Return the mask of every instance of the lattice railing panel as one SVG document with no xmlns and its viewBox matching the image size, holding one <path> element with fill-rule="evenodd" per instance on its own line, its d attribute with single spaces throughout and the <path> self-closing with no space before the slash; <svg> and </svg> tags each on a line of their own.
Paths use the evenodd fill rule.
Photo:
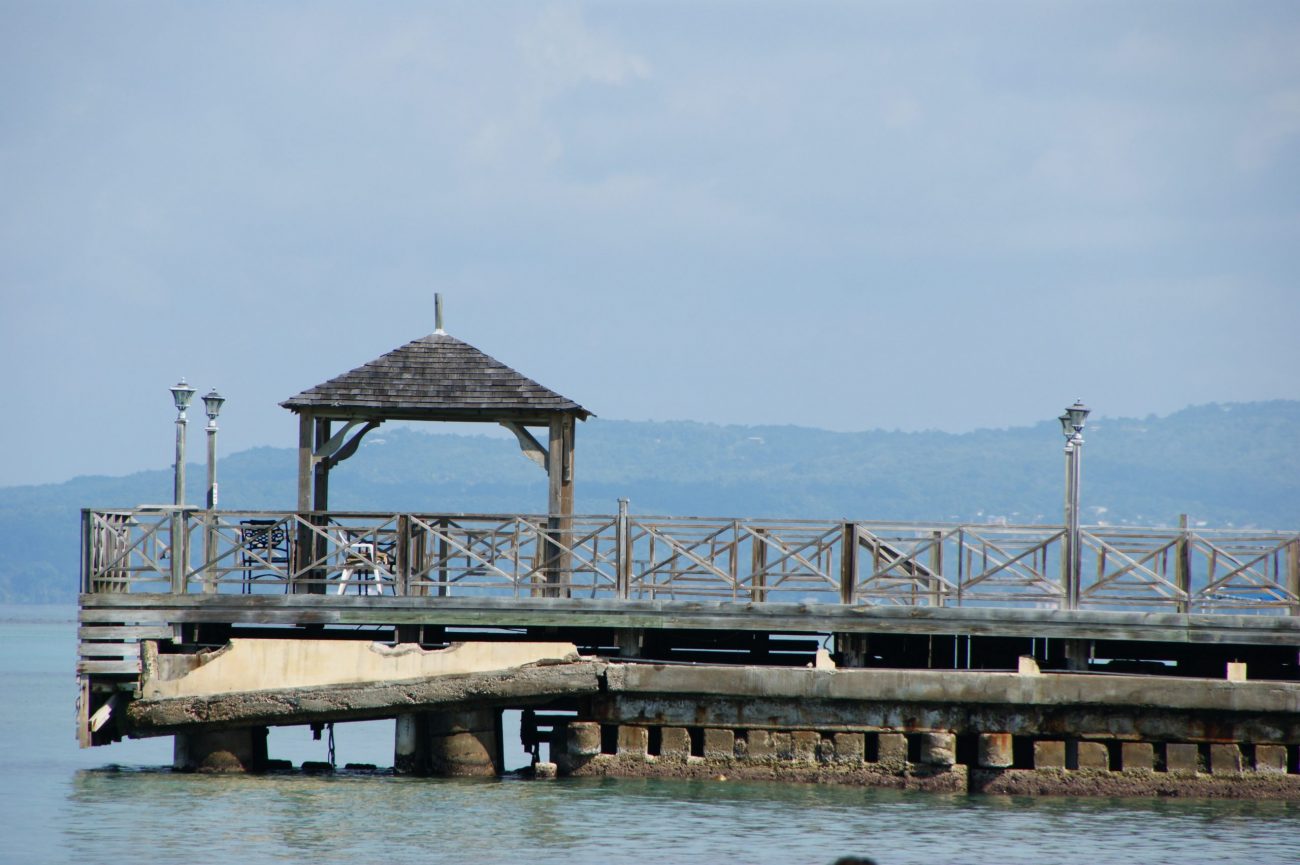
<svg viewBox="0 0 1300 865">
<path fill-rule="evenodd" d="M 1055 608 L 1067 605 L 1067 533 L 1061 527 L 656 517 L 312 512 L 218 511 L 142 508 L 83 512 L 83 588 L 89 592 L 216 592 L 690 600 L 950 606 L 971 605 Z M 1287 533 L 1090 527 L 1081 532 L 1079 606 L 1202 613 L 1247 611 L 1300 614 L 1300 535 Z"/>
</svg>

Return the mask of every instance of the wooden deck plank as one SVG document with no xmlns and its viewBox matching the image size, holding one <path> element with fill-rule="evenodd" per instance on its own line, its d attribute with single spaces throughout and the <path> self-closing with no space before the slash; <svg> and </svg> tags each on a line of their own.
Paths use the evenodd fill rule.
<svg viewBox="0 0 1300 865">
<path fill-rule="evenodd" d="M 439 625 L 467 627 L 570 627 L 616 629 L 742 630 L 784 633 L 879 633 L 1035 637 L 1219 644 L 1300 645 L 1300 619 L 1292 617 L 991 608 L 864 607 L 806 604 L 684 601 L 638 601 L 519 598 L 366 597 L 325 595 L 168 595 L 118 594 L 82 596 L 82 621 L 88 623 L 128 622 L 146 624 L 230 622 L 240 624 Z"/>
<path fill-rule="evenodd" d="M 170 607 L 154 607 L 138 609 L 99 608 L 82 606 L 78 620 L 84 624 L 112 626 L 161 626 L 169 623 Z"/>
<path fill-rule="evenodd" d="M 167 625 L 105 625 L 101 626 L 83 626 L 79 628 L 77 634 L 80 640 L 128 640 L 151 639 L 171 639 L 173 635 L 171 627 Z"/>
<path fill-rule="evenodd" d="M 84 658 L 140 658 L 140 644 L 133 642 L 81 642 L 78 648 L 78 656 Z"/>
<path fill-rule="evenodd" d="M 141 670 L 139 659 L 135 660 L 80 660 L 77 665 L 77 674 L 82 675 L 97 675 L 112 674 L 139 675 Z"/>
</svg>

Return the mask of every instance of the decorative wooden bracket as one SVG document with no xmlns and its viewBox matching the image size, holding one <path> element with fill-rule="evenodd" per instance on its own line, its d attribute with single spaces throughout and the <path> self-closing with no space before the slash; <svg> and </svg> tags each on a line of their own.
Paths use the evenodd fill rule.
<svg viewBox="0 0 1300 865">
<path fill-rule="evenodd" d="M 515 422 L 503 421 L 499 423 L 514 434 L 518 440 L 520 448 L 525 456 L 544 469 L 547 468 L 548 452 L 526 428 Z"/>
<path fill-rule="evenodd" d="M 381 424 L 382 420 L 371 420 L 367 421 L 353 420 L 348 422 L 334 435 L 312 455 L 313 462 L 325 462 L 327 468 L 331 468 L 355 454 L 363 437 Z M 364 423 L 364 427 L 348 440 L 347 435 L 353 428 Z"/>
</svg>

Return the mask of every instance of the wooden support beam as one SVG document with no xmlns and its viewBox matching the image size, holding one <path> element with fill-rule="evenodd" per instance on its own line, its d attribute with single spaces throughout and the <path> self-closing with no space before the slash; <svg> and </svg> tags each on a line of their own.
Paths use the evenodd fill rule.
<svg viewBox="0 0 1300 865">
<path fill-rule="evenodd" d="M 1175 547 L 1175 582 L 1178 589 L 1187 595 L 1187 600 L 1178 600 L 1177 609 L 1180 613 L 1190 613 L 1191 577 L 1190 552 L 1188 541 L 1188 514 L 1181 514 L 1179 521 L 1180 535 Z"/>
<path fill-rule="evenodd" d="M 1212 644 L 1294 646 L 1300 643 L 1300 621 L 1293 617 L 1219 614 L 1214 615 L 964 607 L 849 606 L 829 604 L 571 599 L 561 602 L 548 598 L 490 598 L 300 595 L 151 595 L 140 593 L 82 595 L 80 621 L 86 625 L 129 621 L 141 623 L 219 622 L 269 625 L 322 624 L 389 626 L 409 624 L 458 626 L 624 628 L 821 633 L 936 634 L 1063 639 L 1148 641 L 1181 644 Z"/>
<path fill-rule="evenodd" d="M 297 511 L 302 512 L 310 510 L 312 506 L 312 490 L 313 468 L 312 460 L 313 450 L 312 434 L 313 430 L 313 418 L 310 412 L 303 411 L 299 416 L 298 471 Z"/>
<path fill-rule="evenodd" d="M 840 601 L 844 604 L 853 604 L 855 600 L 857 577 L 857 555 L 858 541 L 856 524 L 849 522 L 845 522 L 842 529 L 841 546 Z"/>
<path fill-rule="evenodd" d="M 105 703 L 96 710 L 88 719 L 88 726 L 91 733 L 97 733 L 109 721 L 112 716 L 121 706 L 123 698 L 120 692 L 114 692 Z"/>
<path fill-rule="evenodd" d="M 571 557 L 567 551 L 571 544 L 571 533 L 574 497 L 573 493 L 574 419 L 573 415 L 556 415 L 551 418 L 549 430 L 550 434 L 547 452 L 548 484 L 548 532 L 546 582 L 553 587 L 546 590 L 547 597 L 568 597 L 568 591 L 560 587 L 570 581 Z"/>
<path fill-rule="evenodd" d="M 1300 541 L 1292 541 L 1287 546 L 1287 589 L 1293 596 L 1300 597 Z M 1300 616 L 1300 603 L 1290 605 L 1289 611 L 1292 616 Z"/>
<path fill-rule="evenodd" d="M 313 455 L 313 500 L 312 509 L 321 512 L 328 510 L 330 461 L 326 459 L 316 458 L 315 455 L 324 451 L 330 442 L 331 434 L 331 421 L 327 418 L 317 418 L 315 421 Z"/>
</svg>

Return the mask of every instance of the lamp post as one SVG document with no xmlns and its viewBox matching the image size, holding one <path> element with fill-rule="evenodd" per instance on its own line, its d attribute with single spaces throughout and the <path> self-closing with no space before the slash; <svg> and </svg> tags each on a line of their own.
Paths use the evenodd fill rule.
<svg viewBox="0 0 1300 865">
<path fill-rule="evenodd" d="M 185 490 L 185 453 L 187 422 L 186 412 L 195 391 L 182 377 L 178 383 L 170 388 L 178 414 L 176 421 L 176 443 L 174 473 L 174 505 L 184 506 Z"/>
<path fill-rule="evenodd" d="M 1080 523 L 1080 487 L 1082 448 L 1083 443 L 1082 430 L 1090 410 L 1077 400 L 1059 418 L 1066 441 L 1064 450 L 1066 461 L 1065 505 L 1064 512 L 1066 533 L 1062 557 L 1062 576 L 1065 592 L 1065 602 L 1068 609 L 1078 609 L 1080 596 L 1081 558 Z"/>
<path fill-rule="evenodd" d="M 177 411 L 174 477 L 174 500 L 175 510 L 172 516 L 171 533 L 171 543 L 172 591 L 181 593 L 185 591 L 185 570 L 188 559 L 186 549 L 183 507 L 185 498 L 185 445 L 187 426 L 186 411 L 195 391 L 182 377 L 178 383 L 170 388 Z"/>
<path fill-rule="evenodd" d="M 210 510 L 217 508 L 218 495 L 216 473 L 216 438 L 218 429 L 216 421 L 225 399 L 214 389 L 203 397 L 205 411 L 209 420 L 207 426 L 207 489 L 206 507 Z"/>
<path fill-rule="evenodd" d="M 209 422 L 206 427 L 207 437 L 207 488 L 204 548 L 205 575 L 204 582 L 204 591 L 210 593 L 217 592 L 216 575 L 214 561 L 217 543 L 216 517 L 213 513 L 218 503 L 218 491 L 216 473 L 216 452 L 217 418 L 225 399 L 214 388 L 202 398 Z"/>
</svg>

